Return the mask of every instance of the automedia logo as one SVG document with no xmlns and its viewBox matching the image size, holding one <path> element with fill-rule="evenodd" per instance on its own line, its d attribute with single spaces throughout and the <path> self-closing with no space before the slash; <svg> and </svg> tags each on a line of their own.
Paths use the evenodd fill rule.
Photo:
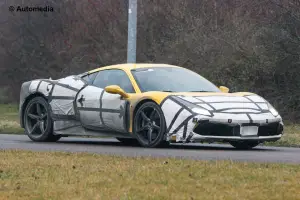
<svg viewBox="0 0 300 200">
<path fill-rule="evenodd" d="M 54 11 L 53 7 L 49 6 L 36 6 L 32 7 L 28 6 L 10 6 L 9 9 L 9 11 L 14 12 L 14 11 L 17 12 L 52 12 Z"/>
</svg>

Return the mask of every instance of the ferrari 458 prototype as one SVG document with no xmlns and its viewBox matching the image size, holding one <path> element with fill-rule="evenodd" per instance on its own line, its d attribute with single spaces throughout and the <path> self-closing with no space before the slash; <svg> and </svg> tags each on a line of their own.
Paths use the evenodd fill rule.
<svg viewBox="0 0 300 200">
<path fill-rule="evenodd" d="M 245 92 L 229 93 L 229 89 L 223 86 L 218 87 L 198 74 L 187 69 L 176 66 L 164 64 L 123 64 L 99 68 L 82 74 L 69 76 L 58 80 L 44 79 L 33 80 L 22 84 L 20 98 L 20 122 L 26 133 L 32 141 L 56 141 L 62 137 L 76 135 L 108 136 L 115 137 L 122 142 L 129 143 L 136 141 L 144 147 L 155 147 L 168 143 L 211 142 L 220 141 L 229 143 L 236 148 L 245 149 L 252 148 L 266 141 L 275 141 L 281 138 L 283 131 L 283 125 L 282 118 L 270 103 L 263 98 L 253 93 Z"/>
</svg>

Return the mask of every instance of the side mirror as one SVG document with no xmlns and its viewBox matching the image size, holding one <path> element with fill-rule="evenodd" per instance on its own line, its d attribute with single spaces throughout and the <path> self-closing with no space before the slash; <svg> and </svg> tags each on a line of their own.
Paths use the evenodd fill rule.
<svg viewBox="0 0 300 200">
<path fill-rule="evenodd" d="M 111 85 L 106 87 L 105 86 L 105 91 L 108 93 L 114 94 L 118 94 L 125 98 L 129 97 L 129 96 L 123 89 L 116 85 Z"/>
<path fill-rule="evenodd" d="M 219 88 L 222 92 L 227 93 L 229 92 L 229 88 L 228 88 L 224 86 L 220 86 Z"/>
</svg>

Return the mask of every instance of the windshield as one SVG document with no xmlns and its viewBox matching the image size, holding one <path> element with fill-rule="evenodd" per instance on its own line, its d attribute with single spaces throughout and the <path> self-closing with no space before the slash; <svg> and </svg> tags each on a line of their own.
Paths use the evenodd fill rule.
<svg viewBox="0 0 300 200">
<path fill-rule="evenodd" d="M 180 92 L 220 92 L 220 90 L 213 84 L 198 74 L 189 70 L 183 68 L 169 67 L 156 67 L 152 68 L 143 68 L 135 69 L 131 70 L 134 77 L 139 87 L 142 92 L 153 91 Z"/>
</svg>

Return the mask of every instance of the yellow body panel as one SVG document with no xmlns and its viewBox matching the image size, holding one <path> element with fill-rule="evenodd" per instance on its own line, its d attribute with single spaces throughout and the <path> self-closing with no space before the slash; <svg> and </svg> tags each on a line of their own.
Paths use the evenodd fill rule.
<svg viewBox="0 0 300 200">
<path fill-rule="evenodd" d="M 88 73 L 92 73 L 103 70 L 112 69 L 121 69 L 125 71 L 129 71 L 133 69 L 141 68 L 154 67 L 174 67 L 181 68 L 181 67 L 173 65 L 165 64 L 161 64 L 141 63 L 142 64 L 136 63 L 138 64 L 133 63 L 130 63 L 126 64 L 120 64 L 108 66 L 102 67 L 89 71 Z"/>
<path fill-rule="evenodd" d="M 146 92 L 142 93 L 137 84 L 131 72 L 132 69 L 152 67 L 175 67 L 180 68 L 182 67 L 166 64 L 134 64 L 128 63 L 130 64 L 121 64 L 108 66 L 95 69 L 88 72 L 88 74 L 104 70 L 115 69 L 119 69 L 124 71 L 128 76 L 136 92 L 137 93 L 128 93 L 128 98 L 126 98 L 130 103 L 130 121 L 129 132 L 132 133 L 133 125 L 134 111 L 139 102 L 143 101 L 144 100 L 151 100 L 155 102 L 159 105 L 165 98 L 171 95 L 197 96 L 215 95 L 216 96 L 220 95 L 225 96 L 242 96 L 252 94 L 254 93 L 244 92 L 231 93 L 215 92 L 178 92 L 180 93 L 164 92 L 156 91 L 150 92 Z"/>
</svg>

